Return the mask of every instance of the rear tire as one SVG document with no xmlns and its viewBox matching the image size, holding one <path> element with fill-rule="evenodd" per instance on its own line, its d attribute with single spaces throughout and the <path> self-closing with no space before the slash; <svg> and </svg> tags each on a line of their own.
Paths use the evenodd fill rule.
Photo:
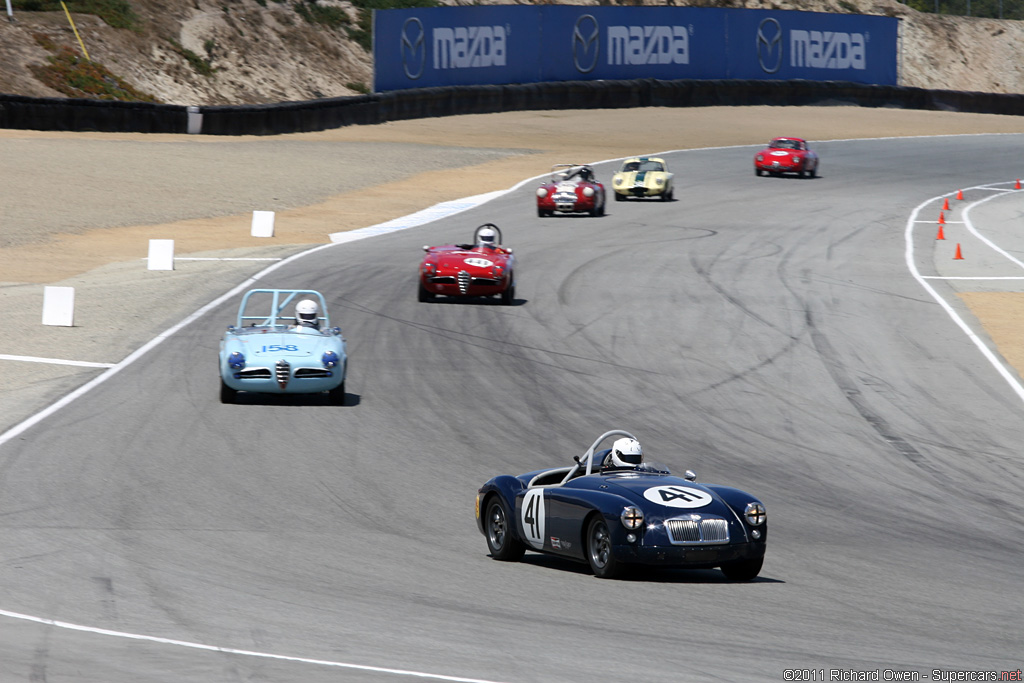
<svg viewBox="0 0 1024 683">
<path fill-rule="evenodd" d="M 228 386 L 222 378 L 220 392 L 220 402 L 223 404 L 234 404 L 238 391 Z"/>
<path fill-rule="evenodd" d="M 493 495 L 486 504 L 484 529 L 490 554 L 495 560 L 504 561 L 516 561 L 522 558 L 525 553 L 525 545 L 514 536 L 514 528 L 505 505 L 498 495 Z"/>
<path fill-rule="evenodd" d="M 748 582 L 757 577 L 763 565 L 763 557 L 751 559 L 734 561 L 721 566 L 721 570 L 727 579 L 738 582 Z"/>
<path fill-rule="evenodd" d="M 614 557 L 611 540 L 611 535 L 607 523 L 603 517 L 597 516 L 588 524 L 586 552 L 587 559 L 595 576 L 607 579 L 615 578 L 622 575 L 624 571 L 624 565 Z"/>
</svg>

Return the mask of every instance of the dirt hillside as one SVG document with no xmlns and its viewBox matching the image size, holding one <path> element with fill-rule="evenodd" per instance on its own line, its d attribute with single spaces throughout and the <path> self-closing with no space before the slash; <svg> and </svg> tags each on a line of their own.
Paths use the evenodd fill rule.
<svg viewBox="0 0 1024 683">
<path fill-rule="evenodd" d="M 372 59 L 361 45 L 368 45 L 357 8 L 345 0 L 133 0 L 129 3 L 135 16 L 133 28 L 113 28 L 93 14 L 71 14 L 91 61 L 104 65 L 113 76 L 162 103 L 206 105 L 267 103 L 352 95 L 372 87 Z M 925 88 L 1007 93 L 1024 93 L 1024 22 L 921 14 L 894 0 L 713 0 L 712 4 L 735 7 L 859 13 L 894 16 L 902 19 L 901 85 Z M 14 22 L 0 21 L 0 92 L 39 97 L 67 97 L 45 83 L 41 71 L 63 48 L 81 54 L 80 46 L 63 12 L 16 11 Z M 601 4 L 607 0 L 578 0 L 573 4 Z M 664 4 L 667 0 L 641 0 L 646 4 Z"/>
</svg>

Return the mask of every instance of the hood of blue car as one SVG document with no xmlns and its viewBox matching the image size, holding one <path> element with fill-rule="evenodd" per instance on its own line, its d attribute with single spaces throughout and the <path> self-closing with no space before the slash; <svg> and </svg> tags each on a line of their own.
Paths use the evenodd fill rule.
<svg viewBox="0 0 1024 683">
<path fill-rule="evenodd" d="M 326 349 L 331 338 L 317 334 L 303 334 L 291 332 L 269 332 L 264 334 L 243 335 L 235 337 L 233 341 L 239 344 L 242 351 L 250 359 L 306 358 L 313 356 L 319 357 Z"/>
<path fill-rule="evenodd" d="M 609 474 L 601 475 L 602 482 L 608 490 L 633 500 L 644 509 L 653 512 L 657 511 L 667 517 L 688 513 L 700 513 L 723 514 L 728 512 L 728 507 L 718 495 L 703 485 L 679 477 L 669 476 L 656 476 L 626 472 L 619 474 Z"/>
</svg>

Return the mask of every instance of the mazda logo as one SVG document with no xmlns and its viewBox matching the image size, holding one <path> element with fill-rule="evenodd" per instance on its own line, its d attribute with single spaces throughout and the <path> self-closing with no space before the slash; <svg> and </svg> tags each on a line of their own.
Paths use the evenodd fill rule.
<svg viewBox="0 0 1024 683">
<path fill-rule="evenodd" d="M 422 23 L 417 17 L 410 17 L 403 23 L 400 40 L 400 49 L 404 73 L 410 80 L 416 80 L 422 76 L 426 64 L 425 45 L 425 31 Z"/>
<path fill-rule="evenodd" d="M 586 14 L 578 17 L 574 27 L 572 41 L 572 51 L 574 64 L 579 73 L 590 73 L 597 65 L 599 49 L 599 26 L 597 21 L 592 15 Z"/>
<path fill-rule="evenodd" d="M 778 21 L 773 18 L 765 18 L 758 27 L 756 39 L 756 50 L 760 66 L 766 73 L 773 74 L 781 69 L 783 53 L 782 44 L 782 30 Z"/>
</svg>

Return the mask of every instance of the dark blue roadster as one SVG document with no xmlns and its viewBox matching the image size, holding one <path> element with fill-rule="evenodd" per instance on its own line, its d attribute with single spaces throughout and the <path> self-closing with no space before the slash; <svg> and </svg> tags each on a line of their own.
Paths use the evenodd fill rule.
<svg viewBox="0 0 1024 683">
<path fill-rule="evenodd" d="M 719 568 L 732 581 L 752 581 L 762 568 L 766 546 L 767 530 L 765 506 L 755 497 L 732 487 L 695 483 L 696 475 L 688 469 L 683 477 L 672 476 L 663 465 L 643 463 L 638 441 L 626 431 L 607 431 L 571 466 L 531 472 L 517 476 L 501 475 L 490 480 L 479 489 L 476 502 L 477 523 L 495 560 L 518 561 L 527 549 L 589 563 L 596 577 L 617 578 L 632 564 L 688 568 Z M 615 447 L 630 440 L 635 446 L 636 460 L 625 463 Z M 620 437 L 611 449 L 597 450 L 610 437 Z"/>
</svg>

